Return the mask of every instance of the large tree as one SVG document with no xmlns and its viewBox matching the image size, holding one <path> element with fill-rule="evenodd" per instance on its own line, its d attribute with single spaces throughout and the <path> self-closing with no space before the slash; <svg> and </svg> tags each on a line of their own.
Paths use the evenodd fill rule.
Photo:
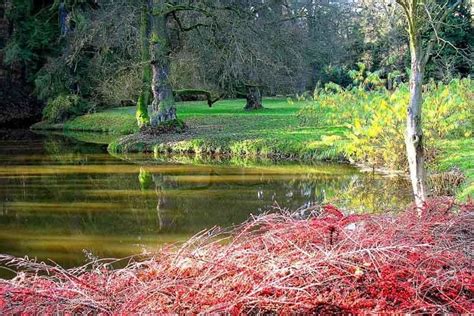
<svg viewBox="0 0 474 316">
<path fill-rule="evenodd" d="M 353 3 L 342 1 L 333 1 L 307 0 L 304 4 L 304 8 L 306 13 L 305 24 L 306 29 L 305 50 L 309 71 L 310 84 L 306 86 L 311 90 L 314 89 L 318 83 L 323 83 L 331 81 L 344 85 L 350 83 L 349 78 L 346 76 L 347 70 L 352 68 L 355 63 L 359 61 L 362 49 L 362 34 L 360 28 L 360 18 Z"/>
<path fill-rule="evenodd" d="M 170 65 L 171 42 L 168 27 L 169 12 L 165 11 L 172 5 L 168 1 L 160 0 L 143 0 L 143 8 L 142 10 L 140 32 L 142 51 L 141 53 L 143 66 L 143 81 L 142 90 L 137 103 L 137 110 L 136 115 L 139 127 L 143 127 L 149 123 L 154 127 L 164 122 L 176 119 L 176 109 L 174 103 L 173 92 L 169 81 Z"/>
<path fill-rule="evenodd" d="M 187 46 L 197 58 L 199 64 L 205 67 L 203 74 L 207 82 L 212 82 L 218 90 L 230 97 L 237 96 L 245 96 L 247 101 L 244 108 L 248 110 L 258 109 L 262 107 L 262 94 L 287 93 L 295 92 L 303 67 L 303 46 L 301 26 L 297 21 L 301 12 L 292 10 L 287 6 L 286 1 L 274 0 L 259 1 L 255 0 L 232 1 L 232 5 L 226 6 L 224 1 L 219 4 L 222 9 L 215 14 L 212 23 L 209 27 L 195 30 L 187 40 Z"/>
<path fill-rule="evenodd" d="M 195 18 L 190 20 L 189 26 L 181 21 L 189 17 L 188 12 L 196 14 L 202 19 L 209 19 L 214 15 L 212 1 L 182 1 L 160 0 L 143 0 L 143 9 L 141 21 L 141 32 L 142 62 L 144 67 L 142 91 L 137 103 L 137 119 L 140 127 L 149 123 L 154 128 L 164 123 L 176 120 L 177 116 L 173 90 L 171 80 L 171 56 L 178 48 L 181 37 L 181 33 L 190 31 L 194 29 L 208 26 Z M 151 98 L 149 92 L 148 83 L 151 87 Z M 203 91 L 193 90 L 199 93 Z"/>
<path fill-rule="evenodd" d="M 264 43 L 257 41 L 264 33 L 256 31 L 257 27 L 256 22 L 259 18 L 259 11 L 267 9 L 272 12 L 278 12 L 277 8 L 282 6 L 282 0 L 272 0 L 267 3 L 260 3 L 256 6 L 247 1 L 238 1 L 230 3 L 226 1 L 184 1 L 144 0 L 144 8 L 141 21 L 142 59 L 144 66 L 142 91 L 137 103 L 137 120 L 140 127 L 149 123 L 154 127 L 177 118 L 172 86 L 171 81 L 171 55 L 184 46 L 182 41 L 186 41 L 186 33 L 194 31 L 192 35 L 187 37 L 187 48 L 192 49 L 196 47 L 202 52 L 196 51 L 201 57 L 205 56 L 210 58 L 201 58 L 201 64 L 211 65 L 210 70 L 205 72 L 209 74 L 218 68 L 218 73 L 211 81 L 217 82 L 216 87 L 223 82 L 228 83 L 227 88 L 235 87 L 234 83 L 247 90 L 247 109 L 261 108 L 261 95 L 257 78 L 259 73 L 262 69 L 256 69 L 255 63 L 263 58 L 258 58 L 258 53 L 265 47 Z M 152 98 L 149 97 L 148 83 L 151 85 Z M 205 93 L 211 104 L 213 104 L 209 93 Z M 213 56 L 205 55 L 209 52 L 213 52 Z M 246 58 L 238 58 L 235 53 Z M 216 60 L 222 61 L 218 66 Z M 240 76 L 234 76 L 238 72 Z"/>
</svg>

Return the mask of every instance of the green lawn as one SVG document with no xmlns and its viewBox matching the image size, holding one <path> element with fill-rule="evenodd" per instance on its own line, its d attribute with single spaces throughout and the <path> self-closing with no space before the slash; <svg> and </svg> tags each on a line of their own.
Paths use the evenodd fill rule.
<svg viewBox="0 0 474 316">
<path fill-rule="evenodd" d="M 194 102 L 178 103 L 178 116 L 185 121 L 189 128 L 186 133 L 174 135 L 165 135 L 158 137 L 130 137 L 114 143 L 109 147 L 114 151 L 141 151 L 146 150 L 158 152 L 173 152 L 184 153 L 188 152 L 234 154 L 250 156 L 266 156 L 308 159 L 342 159 L 342 155 L 333 139 L 326 137 L 331 136 L 338 138 L 338 146 L 345 128 L 338 126 L 326 126 L 319 128 L 300 127 L 298 122 L 297 113 L 306 104 L 302 102 L 288 102 L 283 99 L 264 99 L 265 109 L 251 112 L 242 110 L 246 100 L 225 100 L 218 102 L 210 109 L 204 102 Z M 128 126 L 134 122 L 134 108 L 123 108 L 100 113 L 113 115 L 113 120 L 107 124 L 112 131 L 120 133 L 124 130 L 128 131 Z M 79 117 L 65 126 L 68 128 L 86 126 Z M 98 119 L 97 124 L 101 123 L 102 116 Z M 119 120 L 116 115 L 121 116 Z"/>
<path fill-rule="evenodd" d="M 106 110 L 105 111 L 86 115 L 78 117 L 64 124 L 64 129 L 69 130 L 87 131 L 96 132 L 107 132 L 115 134 L 125 135 L 138 132 L 138 129 L 134 113 L 135 107 L 131 107 L 129 108 L 121 108 Z"/>
<path fill-rule="evenodd" d="M 110 109 L 95 113 L 83 115 L 75 118 L 62 124 L 52 124 L 44 121 L 34 124 L 31 128 L 34 130 L 52 130 L 71 131 L 108 133 L 118 135 L 126 135 L 138 132 L 138 128 L 136 122 L 134 114 L 135 107 L 125 107 L 121 108 Z"/>
<path fill-rule="evenodd" d="M 303 127 L 299 126 L 297 115 L 298 111 L 304 106 L 305 102 L 289 102 L 284 99 L 269 98 L 264 100 L 264 109 L 256 111 L 247 111 L 243 110 L 245 103 L 244 99 L 223 100 L 216 103 L 210 109 L 205 102 L 183 102 L 177 104 L 179 118 L 183 119 L 189 127 L 186 133 L 156 137 L 133 136 L 112 142 L 110 149 L 117 152 L 128 151 L 136 151 L 217 153 L 252 156 L 267 156 L 300 159 L 320 159 L 341 160 L 343 157 L 340 145 L 345 128 L 340 126 L 323 126 L 319 128 Z M 135 107 L 126 107 L 107 110 L 78 117 L 61 125 L 51 125 L 44 123 L 35 124 L 32 128 L 41 129 L 61 129 L 68 131 L 107 132 L 118 136 L 132 134 L 138 132 L 135 117 Z"/>
</svg>

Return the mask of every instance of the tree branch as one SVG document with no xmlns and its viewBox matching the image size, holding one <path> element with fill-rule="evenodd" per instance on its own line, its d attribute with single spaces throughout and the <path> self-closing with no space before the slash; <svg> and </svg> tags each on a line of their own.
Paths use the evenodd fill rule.
<svg viewBox="0 0 474 316">
<path fill-rule="evenodd" d="M 426 65 L 431 55 L 434 45 L 435 40 L 440 41 L 442 39 L 438 36 L 440 29 L 443 24 L 445 19 L 461 4 L 463 0 L 457 0 L 454 4 L 445 10 L 442 15 L 437 21 L 433 21 L 430 14 L 428 10 L 425 5 L 425 10 L 427 10 L 427 13 L 430 20 L 430 23 L 433 29 L 433 33 L 430 38 L 424 56 L 422 57 L 423 65 Z M 447 41 L 442 40 L 446 43 Z"/>
<path fill-rule="evenodd" d="M 196 29 L 200 27 L 209 27 L 212 26 L 207 24 L 201 23 L 197 23 L 188 27 L 184 27 L 181 21 L 177 15 L 175 10 L 171 14 L 176 22 L 180 31 L 185 32 L 190 31 Z"/>
</svg>

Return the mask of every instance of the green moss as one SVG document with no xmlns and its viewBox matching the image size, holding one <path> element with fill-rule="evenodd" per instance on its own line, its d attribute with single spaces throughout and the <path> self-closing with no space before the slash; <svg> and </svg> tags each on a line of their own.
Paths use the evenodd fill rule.
<svg viewBox="0 0 474 316">
<path fill-rule="evenodd" d="M 155 32 L 154 31 L 151 35 L 150 42 L 153 45 L 158 44 L 160 40 L 158 34 Z"/>
<path fill-rule="evenodd" d="M 147 104 L 148 104 L 147 100 L 149 100 L 149 93 L 145 91 L 139 98 L 137 104 L 136 118 L 137 122 L 139 128 L 142 128 L 150 124 L 150 120 L 147 109 Z"/>
<path fill-rule="evenodd" d="M 142 128 L 150 124 L 150 118 L 148 112 L 148 106 L 151 102 L 151 91 L 150 93 L 151 85 L 151 69 L 150 65 L 146 65 L 148 66 L 143 67 L 142 79 L 142 83 L 141 94 L 137 102 L 136 117 L 138 127 Z M 150 58 L 150 54 L 148 34 L 150 30 L 149 15 L 148 9 L 146 4 L 144 4 L 142 9 L 141 18 L 140 29 L 141 51 L 141 59 L 144 64 L 149 63 Z"/>
</svg>

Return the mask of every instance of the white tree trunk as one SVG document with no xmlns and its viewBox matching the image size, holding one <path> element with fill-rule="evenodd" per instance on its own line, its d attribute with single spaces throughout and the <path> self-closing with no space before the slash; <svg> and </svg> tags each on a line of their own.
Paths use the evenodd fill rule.
<svg viewBox="0 0 474 316">
<path fill-rule="evenodd" d="M 411 65 L 410 92 L 410 100 L 407 111 L 407 125 L 405 143 L 406 141 L 407 156 L 409 165 L 410 177 L 413 189 L 416 205 L 420 210 L 426 198 L 426 187 L 424 161 L 424 157 L 423 136 L 421 123 L 422 105 L 423 101 L 422 96 L 423 68 L 423 63 L 416 52 L 412 52 Z"/>
</svg>

